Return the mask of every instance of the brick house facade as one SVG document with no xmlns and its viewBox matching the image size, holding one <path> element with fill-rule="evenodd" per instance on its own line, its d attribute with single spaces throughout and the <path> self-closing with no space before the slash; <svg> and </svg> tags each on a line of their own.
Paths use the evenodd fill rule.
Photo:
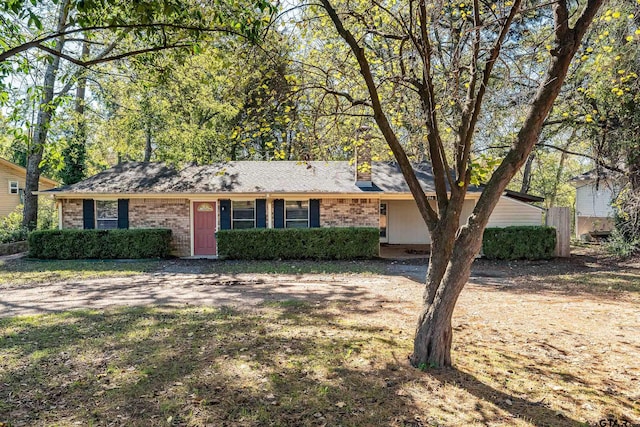
<svg viewBox="0 0 640 427">
<path fill-rule="evenodd" d="M 191 200 L 186 198 L 131 198 L 128 204 L 128 214 L 129 228 L 133 229 L 146 228 L 166 228 L 172 230 L 172 254 L 176 256 L 187 257 L 192 255 L 192 223 Z M 371 198 L 366 199 L 333 198 L 329 199 L 320 199 L 320 227 L 377 227 L 379 223 L 379 200 Z M 61 220 L 60 224 L 63 229 L 80 229 L 84 228 L 82 199 L 58 199 L 61 206 Z"/>
<path fill-rule="evenodd" d="M 379 227 L 379 199 L 321 199 L 320 206 L 320 223 L 322 227 Z"/>
<path fill-rule="evenodd" d="M 367 162 L 356 167 L 349 161 L 235 161 L 205 165 L 189 165 L 179 169 L 167 164 L 150 162 L 132 162 L 122 163 L 80 182 L 40 193 L 52 195 L 58 203 L 61 228 L 167 228 L 172 230 L 172 250 L 176 256 L 213 255 L 217 253 L 215 234 L 218 230 L 246 228 L 331 227 L 379 227 L 381 244 L 430 244 L 430 235 L 398 165 L 390 162 Z M 500 226 L 515 225 L 541 225 L 542 209 L 523 202 L 507 201 L 504 195 L 492 214 L 492 220 Z M 435 191 L 432 169 L 428 163 L 414 164 L 414 171 L 425 194 L 434 197 Z M 480 188 L 470 187 L 466 194 L 465 209 L 461 217 L 462 222 L 470 215 L 481 192 Z"/>
</svg>

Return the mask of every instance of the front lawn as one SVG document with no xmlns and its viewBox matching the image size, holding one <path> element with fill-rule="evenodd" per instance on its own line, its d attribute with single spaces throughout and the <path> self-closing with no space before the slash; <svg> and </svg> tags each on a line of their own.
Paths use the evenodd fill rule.
<svg viewBox="0 0 640 427">
<path fill-rule="evenodd" d="M 227 308 L 132 308 L 101 311 L 74 311 L 57 314 L 0 319 L 0 420 L 15 426 L 111 426 L 464 426 L 588 426 L 606 417 L 639 422 L 637 379 L 631 381 L 638 351 L 621 358 L 618 351 L 629 351 L 633 345 L 604 349 L 597 337 L 592 346 L 582 346 L 576 351 L 555 342 L 549 331 L 532 332 L 494 329 L 496 318 L 491 312 L 477 323 L 477 314 L 463 314 L 455 324 L 455 370 L 430 369 L 423 373 L 408 366 L 412 329 L 407 325 L 415 313 L 398 323 L 398 311 L 390 307 L 373 312 L 348 303 L 321 304 L 289 300 L 269 303 L 248 313 Z M 620 364 L 615 370 L 604 360 L 614 354 Z"/>
<path fill-rule="evenodd" d="M 17 299 L 21 306 L 46 312 L 51 301 L 72 300 L 66 307 L 80 307 L 110 299 L 119 304 L 126 295 L 152 295 L 151 301 L 180 301 L 171 305 L 71 311 L 0 319 L 0 425 L 23 426 L 387 426 L 589 426 L 640 423 L 640 335 L 638 331 L 638 268 L 635 264 L 613 265 L 591 255 L 547 262 L 477 262 L 472 280 L 461 295 L 453 319 L 453 370 L 430 367 L 423 373 L 407 365 L 423 289 L 424 265 L 384 261 L 342 262 L 236 262 L 177 260 L 132 262 L 52 261 L 16 260 L 0 266 L 0 282 L 9 277 L 16 283 L 32 282 L 32 286 L 3 285 L 0 302 L 11 308 L 11 295 L 40 295 L 38 303 Z M 37 282 L 115 276 L 84 287 L 81 279 L 50 287 Z M 167 292 L 198 295 L 192 300 L 167 298 Z"/>
<path fill-rule="evenodd" d="M 55 282 L 60 281 L 119 276 L 129 276 L 156 270 L 162 261 L 156 260 L 129 260 L 123 261 L 113 260 L 33 260 L 24 258 L 7 261 L 0 261 L 0 285 Z"/>
<path fill-rule="evenodd" d="M 166 260 L 39 260 L 22 258 L 8 261 L 0 261 L 0 285 L 17 285 L 29 283 L 40 283 L 108 277 L 130 276 L 150 272 L 219 274 L 383 274 L 388 263 L 384 260 L 338 261 L 240 261 L 174 259 Z"/>
</svg>

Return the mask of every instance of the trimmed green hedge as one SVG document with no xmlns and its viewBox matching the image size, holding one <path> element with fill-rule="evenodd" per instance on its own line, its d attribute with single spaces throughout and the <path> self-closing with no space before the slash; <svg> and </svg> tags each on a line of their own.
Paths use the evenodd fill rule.
<svg viewBox="0 0 640 427">
<path fill-rule="evenodd" d="M 265 229 L 221 230 L 216 233 L 218 253 L 222 258 L 233 259 L 344 259 L 371 258 L 378 255 L 379 243 L 379 232 L 377 228 L 359 227 L 357 228 L 317 228 L 295 229 Z"/>
<path fill-rule="evenodd" d="M 487 228 L 484 233 L 482 250 L 485 257 L 489 259 L 499 259 L 506 260 L 525 259 L 532 260 L 553 258 L 556 244 L 556 231 L 554 227 L 538 226 L 511 226 L 503 228 Z"/>
<path fill-rule="evenodd" d="M 167 258 L 170 253 L 171 229 L 125 229 L 103 230 L 79 230 L 65 229 L 63 230 L 54 230 L 34 231 L 28 236 L 29 248 L 29 256 L 33 258 L 56 259 L 115 259 L 152 258 Z"/>
</svg>

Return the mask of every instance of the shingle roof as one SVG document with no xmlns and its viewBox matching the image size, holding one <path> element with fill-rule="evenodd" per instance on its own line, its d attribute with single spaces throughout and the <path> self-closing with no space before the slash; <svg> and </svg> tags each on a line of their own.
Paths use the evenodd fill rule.
<svg viewBox="0 0 640 427">
<path fill-rule="evenodd" d="M 408 188 L 397 164 L 384 162 L 372 162 L 372 188 L 360 188 L 356 186 L 354 166 L 346 161 L 319 161 L 307 162 L 285 161 L 238 161 L 200 166 L 192 165 L 179 170 L 163 163 L 130 162 L 121 164 L 75 184 L 57 188 L 49 192 L 110 194 L 209 193 L 346 193 L 350 194 L 363 192 L 408 193 Z M 413 167 L 426 193 L 434 193 L 432 170 L 428 163 L 420 163 Z"/>
<path fill-rule="evenodd" d="M 609 177 L 609 175 L 606 170 L 600 170 L 592 169 L 584 173 L 573 177 L 569 181 L 574 183 L 587 182 L 605 179 Z"/>
<path fill-rule="evenodd" d="M 0 166 L 4 166 L 12 169 L 22 175 L 26 176 L 26 169 L 23 167 L 6 159 L 0 157 Z M 39 179 L 39 183 L 45 183 L 54 186 L 60 183 L 51 179 L 41 175 Z"/>
</svg>

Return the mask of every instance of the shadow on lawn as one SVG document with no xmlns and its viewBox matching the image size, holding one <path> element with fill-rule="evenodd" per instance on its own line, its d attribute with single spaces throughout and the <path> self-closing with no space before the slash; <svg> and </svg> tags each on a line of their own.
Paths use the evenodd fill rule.
<svg viewBox="0 0 640 427">
<path fill-rule="evenodd" d="M 0 352 L 7 356 L 0 377 L 0 420 L 17 426 L 77 423 L 88 425 L 120 424 L 137 426 L 184 425 L 247 426 L 280 425 L 303 426 L 328 425 L 352 425 L 421 426 L 442 424 L 440 416 L 455 415 L 456 403 L 424 393 L 414 394 L 405 391 L 417 383 L 434 382 L 443 387 L 452 384 L 478 398 L 484 406 L 495 406 L 536 426 L 582 426 L 573 419 L 559 418 L 556 413 L 540 404 L 511 396 L 484 384 L 471 374 L 455 370 L 437 370 L 421 373 L 407 366 L 404 355 L 409 347 L 407 340 L 389 328 L 366 324 L 343 325 L 339 316 L 309 303 L 287 302 L 264 308 L 262 313 L 236 311 L 232 309 L 188 309 L 130 308 L 104 312 L 76 311 L 38 317 L 0 320 Z M 476 422 L 484 424 L 501 421 L 488 412 L 476 411 Z M 425 413 L 419 408 L 431 408 Z"/>
<path fill-rule="evenodd" d="M 264 303 L 292 300 L 315 302 L 337 301 L 346 303 L 357 301 L 357 307 L 378 303 L 379 296 L 371 292 L 364 286 L 353 286 L 340 279 L 304 282 L 301 286 L 299 277 L 266 282 L 260 279 L 254 279 L 232 275 L 209 274 L 205 275 L 186 275 L 164 273 L 120 278 L 85 280 L 81 282 L 70 281 L 58 284 L 54 291 L 47 290 L 47 299 L 40 297 L 41 284 L 31 284 L 21 285 L 19 289 L 20 298 L 10 299 L 6 297 L 0 301 L 0 317 L 17 315 L 61 312 L 73 308 L 97 309 L 112 306 L 168 305 L 177 306 L 202 305 L 217 306 L 253 306 Z M 33 298 L 27 298 L 33 294 Z"/>
<path fill-rule="evenodd" d="M 525 260 L 507 261 L 494 261 L 479 259 L 474 262 L 469 283 L 498 291 L 524 294 L 546 292 L 550 294 L 571 296 L 592 295 L 600 298 L 617 300 L 622 292 L 640 293 L 640 269 L 626 266 L 624 270 L 613 264 L 591 264 L 592 257 L 582 256 L 572 256 L 572 259 L 558 259 L 546 261 L 529 261 Z M 425 281 L 427 266 L 416 263 L 397 262 L 387 266 L 387 274 L 394 276 L 401 276 L 422 285 Z"/>
</svg>

